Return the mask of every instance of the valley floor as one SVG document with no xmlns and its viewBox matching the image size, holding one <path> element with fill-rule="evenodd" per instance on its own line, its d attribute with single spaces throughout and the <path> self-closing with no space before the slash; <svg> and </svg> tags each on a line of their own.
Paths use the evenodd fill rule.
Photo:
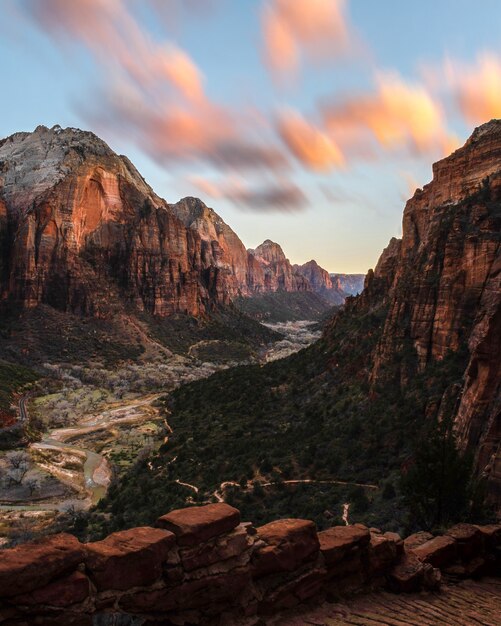
<svg viewBox="0 0 501 626">
<path fill-rule="evenodd" d="M 479 581 L 468 580 L 455 585 L 443 585 L 440 592 L 428 592 L 398 595 L 386 592 L 377 592 L 359 597 L 350 601 L 323 605 L 317 609 L 288 616 L 275 622 L 276 626 L 465 626 L 499 626 L 501 622 L 501 579 L 484 579 Z"/>
<path fill-rule="evenodd" d="M 49 427 L 40 440 L 31 444 L 25 460 L 29 468 L 25 478 L 17 484 L 7 478 L 13 469 L 9 464 L 9 453 L 0 454 L 0 473 L 7 479 L 0 481 L 0 547 L 11 540 L 21 541 L 55 523 L 61 517 L 74 517 L 96 504 L 105 495 L 113 477 L 118 477 L 151 449 L 167 442 L 171 429 L 160 413 L 157 404 L 158 399 L 183 383 L 205 377 L 231 365 L 177 356 L 170 353 L 162 354 L 161 361 L 152 349 L 144 361 L 114 371 L 89 367 L 77 368 L 55 365 L 54 372 L 63 382 L 62 390 L 34 397 L 24 396 L 19 399 L 19 421 L 26 422 L 34 415 L 44 420 Z M 319 337 L 320 331 L 313 327 L 316 322 L 300 321 L 267 325 L 284 336 L 262 350 L 258 357 L 262 363 L 286 356 L 307 346 Z M 198 488 L 180 481 L 176 481 L 194 492 Z M 214 497 L 223 499 L 217 492 Z M 221 492 L 227 486 L 222 483 Z"/>
</svg>

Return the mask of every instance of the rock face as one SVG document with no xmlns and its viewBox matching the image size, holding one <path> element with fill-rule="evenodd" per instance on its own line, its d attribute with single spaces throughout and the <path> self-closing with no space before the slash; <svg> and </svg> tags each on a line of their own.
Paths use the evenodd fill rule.
<svg viewBox="0 0 501 626">
<path fill-rule="evenodd" d="M 202 263 L 207 267 L 211 267 L 223 277 L 219 282 L 219 287 L 224 288 L 231 297 L 242 295 L 248 296 L 257 290 L 249 274 L 248 254 L 242 242 L 235 233 L 221 218 L 214 210 L 208 207 L 199 198 L 187 197 L 170 206 L 175 215 L 181 220 L 184 226 L 196 232 L 200 238 Z M 218 298 L 224 299 L 224 294 L 218 293 Z"/>
<path fill-rule="evenodd" d="M 254 251 L 248 251 L 233 230 L 210 208 L 197 198 L 187 197 L 172 205 L 157 196 L 126 157 L 117 155 L 101 140 L 92 133 L 69 128 L 39 126 L 33 133 L 17 133 L 0 141 L 0 301 L 10 301 L 27 308 L 43 304 L 82 315 L 105 316 L 117 309 L 129 306 L 161 317 L 180 312 L 196 316 L 204 314 L 216 305 L 229 303 L 233 298 L 271 291 L 302 291 L 313 289 L 308 281 L 295 272 L 278 244 L 266 241 Z"/>
<path fill-rule="evenodd" d="M 253 259 L 253 267 L 261 268 L 263 275 L 262 287 L 258 287 L 255 291 L 307 291 L 312 289 L 310 283 L 300 274 L 296 273 L 293 267 L 285 255 L 280 245 L 270 240 L 266 240 L 259 246 L 255 249 L 249 249 L 248 252 Z M 255 273 L 260 276 L 259 270 Z M 260 282 L 259 278 L 256 283 Z"/>
<path fill-rule="evenodd" d="M 398 593 L 438 588 L 443 571 L 453 580 L 499 573 L 499 548 L 501 544 L 501 526 L 480 526 L 458 525 L 440 536 L 425 541 L 409 539 L 405 546 L 398 534 L 385 533 L 359 525 L 333 527 L 318 534 L 314 522 L 297 519 L 281 519 L 257 528 L 250 523 L 240 523 L 240 512 L 224 502 L 173 511 L 158 519 L 157 528 L 141 527 L 115 533 L 98 542 L 82 544 L 70 535 L 58 535 L 3 551 L 0 563 L 0 622 L 8 624 L 41 624 L 90 626 L 103 620 L 114 623 L 142 622 L 215 626 L 284 622 L 283 612 L 302 605 L 340 599 L 354 592 L 363 593 L 386 587 Z"/>
<path fill-rule="evenodd" d="M 18 133 L 0 142 L 0 197 L 3 203 L 2 236 L 7 245 L 4 253 L 1 290 L 2 295 L 29 308 L 42 303 L 81 314 L 104 315 L 117 301 L 160 316 L 179 311 L 197 315 L 203 312 L 213 303 L 228 298 L 222 284 L 225 279 L 214 258 L 202 253 L 202 239 L 192 230 L 186 228 L 165 201 L 157 197 L 127 158 L 115 154 L 106 144 L 91 133 L 68 129 L 38 127 L 34 133 Z"/>
<path fill-rule="evenodd" d="M 305 277 L 311 285 L 313 290 L 321 295 L 331 303 L 339 305 L 343 303 L 347 294 L 342 290 L 338 284 L 333 282 L 329 274 L 326 270 L 319 266 L 314 259 L 302 265 L 294 265 L 294 270 L 299 274 Z"/>
<path fill-rule="evenodd" d="M 408 201 L 404 211 L 402 240 L 393 239 L 382 255 L 374 272 L 368 272 L 365 289 L 355 306 L 370 307 L 382 299 L 388 309 L 381 338 L 375 351 L 371 377 L 373 382 L 383 380 L 387 374 L 387 367 L 404 348 L 415 351 L 418 367 L 422 370 L 433 361 L 441 361 L 450 353 L 467 354 L 463 387 L 455 390 L 454 420 L 462 445 L 476 451 L 479 471 L 488 476 L 491 496 L 501 502 L 501 362 L 499 355 L 501 334 L 501 121 L 494 120 L 477 129 L 463 147 L 433 166 L 433 180 Z M 406 374 L 402 369 L 400 383 L 405 384 Z"/>
<path fill-rule="evenodd" d="M 331 273 L 330 276 L 333 287 L 341 290 L 344 294 L 354 296 L 362 292 L 364 285 L 365 274 L 347 274 Z"/>
</svg>

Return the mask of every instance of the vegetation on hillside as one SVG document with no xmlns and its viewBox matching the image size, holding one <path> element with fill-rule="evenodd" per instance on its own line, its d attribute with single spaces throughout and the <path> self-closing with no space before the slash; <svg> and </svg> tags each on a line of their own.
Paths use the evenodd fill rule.
<svg viewBox="0 0 501 626">
<path fill-rule="evenodd" d="M 165 400 L 165 414 L 173 432 L 157 452 L 139 461 L 129 473 L 113 486 L 90 520 L 90 534 L 96 536 L 124 527 L 152 523 L 156 517 L 171 509 L 223 498 L 241 509 L 244 517 L 260 523 L 287 516 L 313 518 L 320 528 L 339 522 L 344 502 L 350 502 L 350 520 L 397 530 L 417 525 L 407 514 L 409 501 L 400 488 L 400 472 L 412 464 L 415 452 L 413 443 L 423 434 L 424 415 L 451 389 L 459 389 L 467 355 L 464 351 L 449 354 L 443 361 L 431 363 L 423 373 L 417 373 L 414 350 L 404 345 L 381 383 L 372 388 L 367 384 L 372 352 L 379 338 L 386 309 L 381 307 L 364 313 L 339 314 L 322 341 L 288 358 L 268 364 L 233 368 L 179 388 Z M 393 382 L 397 372 L 406 370 L 409 383 L 403 388 Z"/>
<path fill-rule="evenodd" d="M 237 298 L 234 305 L 250 317 L 266 322 L 279 322 L 305 320 L 319 320 L 333 310 L 333 306 L 317 293 L 307 291 L 301 292 L 292 292 L 279 291 L 271 293 L 266 293 L 248 298 Z"/>
</svg>

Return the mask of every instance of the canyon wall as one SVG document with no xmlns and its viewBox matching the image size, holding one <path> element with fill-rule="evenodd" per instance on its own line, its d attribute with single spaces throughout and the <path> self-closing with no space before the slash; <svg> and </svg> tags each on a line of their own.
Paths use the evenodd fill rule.
<svg viewBox="0 0 501 626">
<path fill-rule="evenodd" d="M 403 541 L 396 533 L 385 533 L 359 525 L 333 527 L 318 533 L 313 522 L 297 519 L 282 519 L 257 528 L 249 523 L 242 523 L 237 509 L 222 503 L 173 511 L 159 518 L 155 527 L 143 527 L 117 532 L 98 542 L 83 544 L 69 534 L 53 535 L 38 543 L 26 544 L 0 552 L 0 622 L 6 626 L 43 625 L 90 626 L 101 618 L 124 615 L 140 618 L 142 624 L 167 623 L 213 625 L 231 624 L 256 625 L 301 603 L 321 603 L 324 599 L 337 600 L 345 595 L 385 587 L 395 592 L 413 592 L 423 588 L 438 589 L 443 574 L 450 580 L 500 573 L 501 525 L 477 526 L 458 524 L 441 536 L 419 533 Z"/>
<path fill-rule="evenodd" d="M 257 290 L 266 291 L 309 291 L 314 289 L 305 277 L 295 271 L 295 265 L 294 268 L 286 257 L 280 245 L 268 239 L 256 248 L 248 250 L 249 257 L 252 257 L 253 266 L 256 264 L 261 267 L 264 275 L 263 287 Z"/>
<path fill-rule="evenodd" d="M 407 349 L 414 350 L 419 370 L 424 370 L 429 364 L 456 355 L 458 360 L 464 359 L 464 376 L 462 386 L 447 392 L 437 408 L 439 418 L 451 411 L 461 444 L 476 452 L 479 473 L 487 477 L 491 496 L 501 503 L 501 294 L 501 121 L 495 119 L 477 129 L 463 147 L 433 166 L 433 180 L 422 189 L 418 189 L 406 205 L 403 218 L 403 235 L 401 240 L 393 239 L 382 255 L 374 271 L 367 274 L 365 291 L 351 306 L 369 311 L 381 302 L 387 309 L 381 338 L 374 353 L 371 379 L 374 385 L 386 379 L 397 356 Z M 411 374 L 402 365 L 398 382 L 404 386 Z"/>
<path fill-rule="evenodd" d="M 293 269 L 279 245 L 267 240 L 254 251 L 247 251 L 235 232 L 210 208 L 199 199 L 187 197 L 172 205 L 157 196 L 126 157 L 117 155 L 94 134 L 70 128 L 40 126 L 32 133 L 17 133 L 0 141 L 0 299 L 29 308 L 42 304 L 84 315 L 105 316 L 120 308 L 128 307 L 162 317 L 178 312 L 201 316 L 219 304 L 228 304 L 233 298 L 271 291 L 312 291 L 310 283 Z"/>
<path fill-rule="evenodd" d="M 318 293 L 331 303 L 337 305 L 343 304 L 345 299 L 348 294 L 341 289 L 339 282 L 334 282 L 329 274 L 326 270 L 319 266 L 314 259 L 302 265 L 293 265 L 295 271 L 305 277 L 312 287 L 313 290 Z"/>
<path fill-rule="evenodd" d="M 354 296 L 359 294 L 364 289 L 364 284 L 365 274 L 347 274 L 331 273 L 330 276 L 333 286 L 348 295 Z"/>
</svg>

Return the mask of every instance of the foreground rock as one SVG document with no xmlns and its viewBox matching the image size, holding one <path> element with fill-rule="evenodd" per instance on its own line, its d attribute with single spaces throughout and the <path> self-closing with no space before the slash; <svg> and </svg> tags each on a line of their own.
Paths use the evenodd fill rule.
<svg viewBox="0 0 501 626">
<path fill-rule="evenodd" d="M 159 518 L 156 528 L 142 527 L 114 533 L 101 541 L 83 545 L 70 535 L 55 535 L 37 543 L 27 544 L 0 552 L 0 623 L 10 626 L 32 624 L 63 626 L 90 626 L 104 618 L 113 620 L 120 615 L 139 618 L 149 623 L 220 625 L 256 624 L 268 617 L 309 603 L 318 605 L 326 598 L 332 601 L 353 593 L 367 593 L 380 588 L 406 593 L 439 587 L 443 573 L 448 581 L 500 571 L 501 526 L 456 525 L 442 536 L 433 537 L 423 534 L 409 538 L 406 545 L 396 533 L 385 533 L 359 525 L 336 527 L 317 533 L 313 521 L 292 519 L 278 520 L 258 528 L 240 521 L 240 511 L 222 503 L 173 511 Z"/>
</svg>

